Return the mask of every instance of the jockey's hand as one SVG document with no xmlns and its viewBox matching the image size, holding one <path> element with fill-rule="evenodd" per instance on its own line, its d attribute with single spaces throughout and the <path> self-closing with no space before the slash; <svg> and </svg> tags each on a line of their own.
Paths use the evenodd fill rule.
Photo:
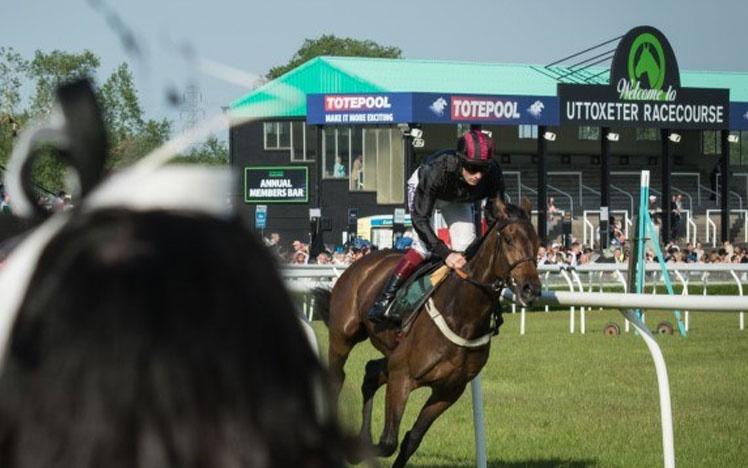
<svg viewBox="0 0 748 468">
<path fill-rule="evenodd" d="M 450 268 L 455 269 L 461 269 L 465 266 L 467 262 L 465 258 L 461 253 L 454 252 L 449 254 L 444 263 Z"/>
</svg>

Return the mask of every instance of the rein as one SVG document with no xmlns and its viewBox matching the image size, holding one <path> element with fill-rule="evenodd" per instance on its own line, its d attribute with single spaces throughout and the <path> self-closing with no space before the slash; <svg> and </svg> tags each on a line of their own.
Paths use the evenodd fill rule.
<svg viewBox="0 0 748 468">
<path fill-rule="evenodd" d="M 509 264 L 505 278 L 497 278 L 493 283 L 484 283 L 471 278 L 468 272 L 460 269 L 453 269 L 453 272 L 462 280 L 476 287 L 489 297 L 491 301 L 491 311 L 493 323 L 490 327 L 490 334 L 494 335 L 498 334 L 498 330 L 503 321 L 501 304 L 500 300 L 502 291 L 505 286 L 509 285 L 509 279 L 512 271 L 519 265 L 526 262 L 533 262 L 536 260 L 531 257 L 524 257 Z M 500 239 L 500 234 L 503 229 L 512 224 L 527 222 L 526 220 L 520 219 L 515 219 L 498 226 L 497 233 Z M 489 231 L 498 223 L 497 219 L 492 225 Z M 502 247 L 500 242 L 497 252 Z M 485 240 L 485 236 L 480 243 Z"/>
</svg>

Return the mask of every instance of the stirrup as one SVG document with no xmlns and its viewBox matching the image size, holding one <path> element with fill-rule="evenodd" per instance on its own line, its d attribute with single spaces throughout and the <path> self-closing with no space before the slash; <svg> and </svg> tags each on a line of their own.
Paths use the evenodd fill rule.
<svg viewBox="0 0 748 468">
<path fill-rule="evenodd" d="M 389 313 L 394 303 L 394 298 L 389 300 L 387 305 L 381 313 L 372 314 L 372 312 L 375 308 L 378 310 L 382 309 L 376 306 L 380 304 L 376 304 L 367 312 L 367 319 L 375 323 L 382 323 L 386 322 L 395 323 L 400 323 L 400 317 L 392 317 Z"/>
</svg>

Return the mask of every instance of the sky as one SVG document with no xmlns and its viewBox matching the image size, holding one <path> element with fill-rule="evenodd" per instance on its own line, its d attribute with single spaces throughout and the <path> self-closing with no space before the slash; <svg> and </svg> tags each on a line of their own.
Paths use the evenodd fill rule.
<svg viewBox="0 0 748 468">
<path fill-rule="evenodd" d="M 306 39 L 326 34 L 363 39 L 401 48 L 405 58 L 511 63 L 546 64 L 619 35 L 638 25 L 651 25 L 663 31 L 673 47 L 681 69 L 748 72 L 748 55 L 745 51 L 748 35 L 744 22 L 748 17 L 748 0 L 675 1 L 671 0 L 562 0 L 550 1 L 518 0 L 475 0 L 468 2 L 432 0 L 381 0 L 364 2 L 355 0 L 278 0 L 274 1 L 184 0 L 24 0 L 6 3 L 0 14 L 0 46 L 11 47 L 29 59 L 35 50 L 79 52 L 87 48 L 100 57 L 102 64 L 98 79 L 101 83 L 119 63 L 128 62 L 135 75 L 136 84 L 147 118 L 170 118 L 178 131 L 187 115 L 166 99 L 167 89 L 182 94 L 190 84 L 200 90 L 199 114 L 211 115 L 250 91 L 249 84 L 240 85 L 207 75 L 198 66 L 206 60 L 244 71 L 247 83 L 254 76 L 264 75 L 272 66 L 286 63 Z M 140 51 L 124 47 L 117 29 L 131 31 Z"/>
</svg>

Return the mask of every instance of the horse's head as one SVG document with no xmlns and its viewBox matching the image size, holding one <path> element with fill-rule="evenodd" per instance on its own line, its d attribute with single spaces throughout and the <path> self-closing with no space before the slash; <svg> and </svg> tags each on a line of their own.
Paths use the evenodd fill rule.
<svg viewBox="0 0 748 468">
<path fill-rule="evenodd" d="M 647 74 L 648 84 L 649 87 L 654 87 L 656 82 L 658 81 L 661 73 L 660 67 L 651 52 L 649 46 L 645 46 L 636 65 L 634 72 L 637 79 L 641 79 L 643 75 Z"/>
<path fill-rule="evenodd" d="M 492 208 L 496 222 L 493 228 L 495 232 L 497 257 L 493 264 L 494 272 L 497 277 L 503 279 L 514 291 L 515 295 L 523 306 L 529 305 L 540 295 L 541 289 L 540 279 L 537 270 L 536 263 L 539 240 L 529 216 L 529 206 L 522 208 L 497 200 Z"/>
</svg>

